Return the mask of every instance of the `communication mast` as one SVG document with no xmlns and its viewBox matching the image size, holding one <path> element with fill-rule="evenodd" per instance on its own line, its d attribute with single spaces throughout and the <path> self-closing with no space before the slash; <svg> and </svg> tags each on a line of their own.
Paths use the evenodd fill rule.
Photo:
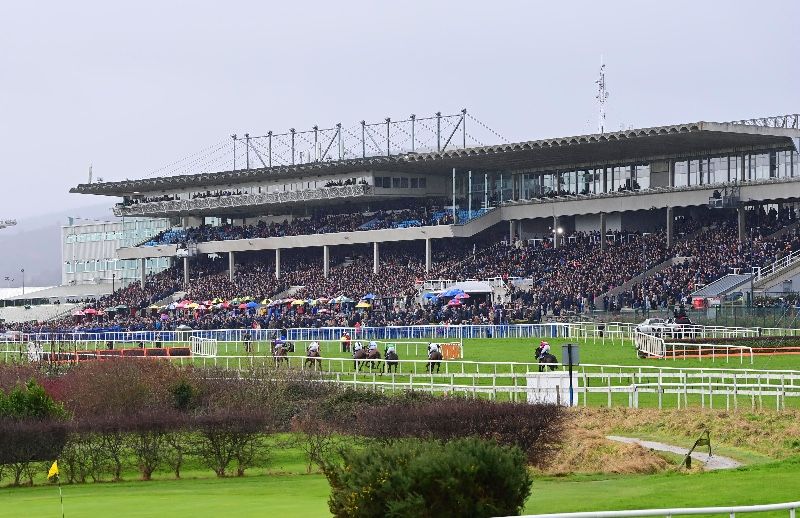
<svg viewBox="0 0 800 518">
<path fill-rule="evenodd" d="M 606 102 L 609 96 L 609 93 L 606 88 L 605 75 L 605 66 L 601 55 L 601 61 L 599 79 L 595 82 L 598 86 L 598 93 L 596 97 L 599 109 L 599 133 L 604 134 L 606 116 L 605 107 Z"/>
</svg>

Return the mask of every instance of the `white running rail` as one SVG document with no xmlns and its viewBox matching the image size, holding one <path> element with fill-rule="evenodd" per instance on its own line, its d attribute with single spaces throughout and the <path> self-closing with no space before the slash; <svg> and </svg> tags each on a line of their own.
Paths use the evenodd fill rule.
<svg viewBox="0 0 800 518">
<path fill-rule="evenodd" d="M 194 335 L 191 339 L 191 347 L 192 355 L 206 357 L 216 357 L 218 350 L 218 343 L 217 339 L 196 337 Z"/>
<path fill-rule="evenodd" d="M 634 336 L 634 341 L 638 351 L 651 357 L 664 358 L 666 357 L 666 348 L 664 339 L 651 334 L 642 333 L 637 331 Z"/>
<path fill-rule="evenodd" d="M 796 518 L 797 511 L 800 507 L 800 501 L 783 503 L 745 506 L 712 507 L 674 508 L 618 511 L 605 511 L 526 515 L 520 518 L 624 518 L 658 516 L 668 517 L 682 515 L 727 515 L 731 518 L 735 518 L 737 513 L 742 514 L 776 511 L 788 511 L 789 518 Z"/>
</svg>

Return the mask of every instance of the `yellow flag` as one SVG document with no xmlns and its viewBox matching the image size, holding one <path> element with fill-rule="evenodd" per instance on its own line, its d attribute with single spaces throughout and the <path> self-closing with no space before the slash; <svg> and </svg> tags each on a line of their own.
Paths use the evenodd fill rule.
<svg viewBox="0 0 800 518">
<path fill-rule="evenodd" d="M 59 475 L 59 471 L 57 463 L 57 461 L 54 461 L 48 472 L 48 479 Z"/>
</svg>

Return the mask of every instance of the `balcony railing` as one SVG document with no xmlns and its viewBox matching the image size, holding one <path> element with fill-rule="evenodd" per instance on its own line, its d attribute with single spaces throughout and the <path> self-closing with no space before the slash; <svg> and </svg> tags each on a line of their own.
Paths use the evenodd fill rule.
<svg viewBox="0 0 800 518">
<path fill-rule="evenodd" d="M 308 190 L 222 196 L 199 198 L 188 200 L 174 200 L 147 202 L 141 202 L 131 205 L 117 205 L 114 209 L 115 216 L 144 216 L 174 213 L 178 214 L 193 211 L 211 211 L 222 209 L 319 200 L 349 198 L 371 195 L 374 191 L 373 185 L 357 185 L 337 186 Z"/>
</svg>

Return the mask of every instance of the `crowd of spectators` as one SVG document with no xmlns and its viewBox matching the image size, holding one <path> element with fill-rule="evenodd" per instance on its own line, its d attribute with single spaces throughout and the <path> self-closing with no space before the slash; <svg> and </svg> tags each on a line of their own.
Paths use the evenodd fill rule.
<svg viewBox="0 0 800 518">
<path fill-rule="evenodd" d="M 531 245 L 518 240 L 510 244 L 493 240 L 454 239 L 434 248 L 433 271 L 425 272 L 423 243 L 419 242 L 383 243 L 380 249 L 380 271 L 373 274 L 371 248 L 352 246 L 332 250 L 329 277 L 323 276 L 322 257 L 314 258 L 305 249 L 286 253 L 282 259 L 282 279 L 275 279 L 274 254 L 256 252 L 238 254 L 235 275 L 231 282 L 225 259 L 192 259 L 190 284 L 183 286 L 183 273 L 180 265 L 148 278 L 144 288 L 136 282 L 96 302 L 97 309 L 125 305 L 132 310 L 115 313 L 112 324 L 128 329 L 173 329 L 181 324 L 200 329 L 255 326 L 269 328 L 341 325 L 402 325 L 436 323 L 499 323 L 517 321 L 532 321 L 595 309 L 595 300 L 603 300 L 598 309 L 665 307 L 685 303 L 693 290 L 737 269 L 748 271 L 751 266 L 764 266 L 800 248 L 800 233 L 793 227 L 777 236 L 773 233 L 797 220 L 793 210 L 769 211 L 749 210 L 746 224 L 751 238 L 740 244 L 736 224 L 720 213 L 710 212 L 702 217 L 677 219 L 675 224 L 676 240 L 668 249 L 665 232 L 610 232 L 606 235 L 578 232 L 562 237 L 563 242 L 556 248 L 548 239 Z M 446 306 L 446 299 L 420 305 L 419 287 L 425 278 L 459 280 L 500 278 L 506 292 L 505 303 L 495 305 L 480 296 L 456 306 Z M 249 296 L 256 301 L 284 296 L 303 300 L 344 296 L 353 299 L 353 304 L 277 304 L 247 311 L 235 306 L 206 311 L 152 311 L 147 307 L 178 290 L 184 290 L 188 299 L 199 301 Z M 626 283 L 644 271 L 675 256 L 687 259 L 650 275 L 617 296 L 603 296 Z M 80 322 L 72 320 L 48 324 L 69 328 L 98 326 L 96 319 L 89 317 Z M 303 221 L 343 225 L 351 215 L 332 215 Z M 268 224 L 251 227 L 231 227 L 230 232 L 270 232 Z M 367 292 L 376 296 L 370 308 L 359 309 L 354 306 Z M 201 227 L 198 232 L 217 231 L 226 227 Z M 526 283 L 514 283 L 515 278 L 527 279 Z M 602 238 L 607 242 L 603 250 L 600 245 Z"/>
<path fill-rule="evenodd" d="M 181 243 L 308 235 L 339 232 L 348 232 L 394 228 L 403 228 L 454 223 L 452 213 L 433 206 L 419 205 L 410 208 L 390 210 L 382 210 L 337 214 L 316 214 L 309 217 L 287 219 L 281 222 L 270 222 L 260 221 L 256 224 L 246 225 L 203 225 L 182 230 L 168 230 L 148 241 L 148 246 Z"/>
</svg>

